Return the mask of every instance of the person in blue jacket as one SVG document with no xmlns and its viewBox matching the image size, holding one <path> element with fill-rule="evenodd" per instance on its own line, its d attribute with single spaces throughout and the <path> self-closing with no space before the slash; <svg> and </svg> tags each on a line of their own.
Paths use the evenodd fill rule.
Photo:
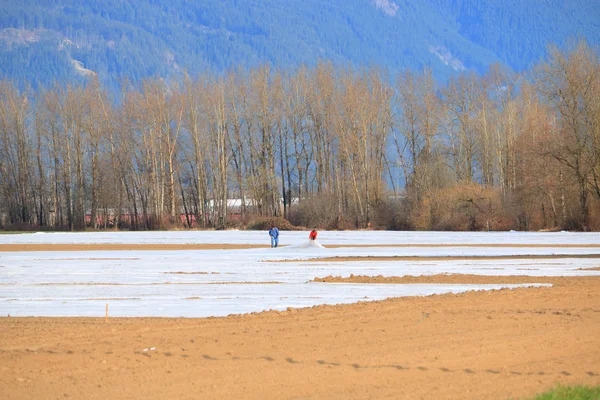
<svg viewBox="0 0 600 400">
<path fill-rule="evenodd" d="M 278 229 L 275 225 L 272 225 L 269 231 L 269 235 L 271 238 L 271 247 L 277 247 L 278 245 L 279 230 Z"/>
</svg>

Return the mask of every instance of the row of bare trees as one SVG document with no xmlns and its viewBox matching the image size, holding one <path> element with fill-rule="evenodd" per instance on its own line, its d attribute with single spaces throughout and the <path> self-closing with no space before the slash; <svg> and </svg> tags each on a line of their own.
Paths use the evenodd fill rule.
<svg viewBox="0 0 600 400">
<path fill-rule="evenodd" d="M 483 76 L 464 72 L 440 86 L 428 70 L 418 73 L 407 71 L 392 79 L 376 67 L 361 70 L 339 69 L 325 63 L 287 73 L 267 67 L 191 78 L 176 83 L 150 79 L 137 88 L 125 87 L 117 100 L 95 81 L 83 86 L 59 86 L 36 92 L 20 91 L 6 81 L 0 82 L 0 227 L 64 229 L 105 228 L 109 226 L 152 229 L 173 225 L 223 228 L 230 224 L 232 211 L 244 222 L 253 216 L 281 216 L 299 224 L 332 228 L 376 226 L 415 229 L 483 229 L 600 228 L 600 64 L 597 52 L 581 41 L 565 52 L 552 47 L 547 61 L 522 76 L 495 65 Z"/>
</svg>

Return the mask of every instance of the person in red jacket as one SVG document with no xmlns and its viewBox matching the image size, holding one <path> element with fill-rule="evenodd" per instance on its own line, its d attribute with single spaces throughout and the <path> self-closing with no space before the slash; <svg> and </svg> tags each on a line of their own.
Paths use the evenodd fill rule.
<svg viewBox="0 0 600 400">
<path fill-rule="evenodd" d="M 316 240 L 317 236 L 317 232 L 314 228 L 310 233 L 309 235 L 309 239 L 312 240 Z"/>
</svg>

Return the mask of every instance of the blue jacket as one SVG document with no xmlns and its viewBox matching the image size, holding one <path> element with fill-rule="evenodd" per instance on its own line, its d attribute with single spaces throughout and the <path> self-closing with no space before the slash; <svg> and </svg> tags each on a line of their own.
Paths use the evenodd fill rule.
<svg viewBox="0 0 600 400">
<path fill-rule="evenodd" d="M 277 227 L 274 227 L 269 230 L 269 236 L 276 238 L 278 238 L 279 234 L 279 231 Z"/>
</svg>

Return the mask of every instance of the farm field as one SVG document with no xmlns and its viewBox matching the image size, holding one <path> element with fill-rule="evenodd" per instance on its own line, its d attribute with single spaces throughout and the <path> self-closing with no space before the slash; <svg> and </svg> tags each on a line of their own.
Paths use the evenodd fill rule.
<svg viewBox="0 0 600 400">
<path fill-rule="evenodd" d="M 193 232 L 89 233 L 52 233 L 0 235 L 0 370 L 1 398 L 290 398 L 332 399 L 339 398 L 418 398 L 433 399 L 524 398 L 560 384 L 600 385 L 600 234 L 558 232 L 554 233 L 320 232 L 318 242 L 325 247 L 308 246 L 308 232 L 282 232 L 279 248 L 270 248 L 266 231 Z"/>
</svg>

